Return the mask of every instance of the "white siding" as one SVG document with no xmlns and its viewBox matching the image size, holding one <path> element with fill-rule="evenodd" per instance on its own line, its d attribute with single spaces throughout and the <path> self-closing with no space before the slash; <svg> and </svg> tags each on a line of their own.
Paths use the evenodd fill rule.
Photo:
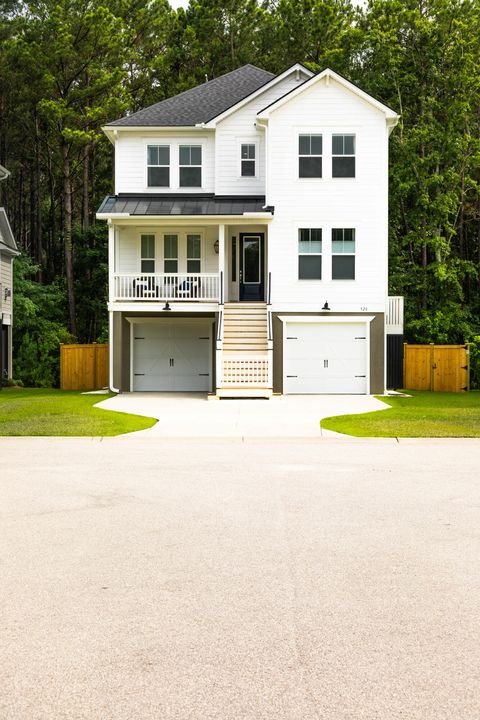
<svg viewBox="0 0 480 720">
<path fill-rule="evenodd" d="M 218 228 L 213 226 L 207 227 L 196 226 L 179 228 L 146 225 L 141 227 L 122 228 L 117 231 L 116 248 L 116 272 L 131 273 L 141 273 L 141 234 L 154 234 L 156 242 L 156 257 L 155 272 L 164 273 L 163 258 L 163 234 L 178 234 L 178 250 L 179 256 L 178 273 L 187 273 L 186 252 L 187 242 L 186 238 L 187 234 L 200 234 L 202 238 L 201 272 L 211 273 L 218 272 L 218 256 L 214 250 L 214 243 L 218 238 Z"/>
<path fill-rule="evenodd" d="M 213 132 L 191 133 L 151 132 L 139 131 L 137 132 L 119 132 L 115 144 L 115 193 L 202 193 L 214 191 L 214 177 L 215 169 Z M 179 187 L 179 174 L 178 149 L 181 144 L 202 145 L 202 188 L 191 188 Z M 150 144 L 170 145 L 170 188 L 147 187 L 147 147 Z"/>
<path fill-rule="evenodd" d="M 264 131 L 255 127 L 257 113 L 296 87 L 308 78 L 303 73 L 299 73 L 299 80 L 294 73 L 263 93 L 218 124 L 216 129 L 215 150 L 216 160 L 215 193 L 219 195 L 252 195 L 265 193 L 265 144 Z M 256 165 L 257 177 L 240 177 L 240 147 L 242 143 L 256 143 L 258 154 Z"/>
<path fill-rule="evenodd" d="M 0 253 L 0 288 L 1 292 L 0 303 L 0 309 L 2 313 L 8 314 L 12 314 L 13 287 L 12 286 L 13 282 L 12 273 L 12 258 L 4 253 Z M 4 295 L 6 287 L 11 290 L 12 294 L 6 300 Z"/>
<path fill-rule="evenodd" d="M 271 113 L 268 132 L 267 203 L 275 206 L 275 215 L 269 229 L 268 269 L 272 272 L 272 300 L 276 310 L 300 309 L 320 310 L 326 300 L 333 312 L 365 311 L 384 312 L 387 292 L 387 262 L 388 138 L 384 114 L 332 80 L 327 87 L 325 79 Z M 331 228 L 356 228 L 356 263 L 355 280 L 331 280 Z M 322 280 L 298 280 L 298 231 L 299 227 L 323 229 Z M 321 133 L 323 137 L 323 178 L 307 179 L 298 177 L 298 137 L 299 133 Z M 356 137 L 356 178 L 331 178 L 331 139 L 332 133 L 354 133 Z"/>
</svg>

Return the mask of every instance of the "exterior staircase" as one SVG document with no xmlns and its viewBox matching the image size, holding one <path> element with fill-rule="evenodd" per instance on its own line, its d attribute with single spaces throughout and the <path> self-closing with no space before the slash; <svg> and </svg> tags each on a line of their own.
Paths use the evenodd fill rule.
<svg viewBox="0 0 480 720">
<path fill-rule="evenodd" d="M 268 336 L 268 315 L 267 304 L 263 302 L 249 302 L 247 303 L 225 303 L 224 308 L 222 354 L 222 371 L 220 380 L 217 384 L 217 397 L 271 397 L 272 392 L 271 369 L 271 343 Z"/>
</svg>

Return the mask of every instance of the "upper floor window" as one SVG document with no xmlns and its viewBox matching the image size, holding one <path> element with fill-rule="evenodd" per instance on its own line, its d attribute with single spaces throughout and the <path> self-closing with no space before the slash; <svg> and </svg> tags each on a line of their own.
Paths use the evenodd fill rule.
<svg viewBox="0 0 480 720">
<path fill-rule="evenodd" d="M 141 234 L 141 273 L 155 273 L 155 235 L 151 234 Z"/>
<path fill-rule="evenodd" d="M 322 178 L 322 134 L 301 134 L 299 137 L 299 178 Z"/>
<path fill-rule="evenodd" d="M 350 134 L 348 135 L 332 135 L 332 177 L 355 177 L 355 135 Z"/>
<path fill-rule="evenodd" d="M 322 261 L 322 230 L 319 228 L 300 228 L 298 232 L 298 251 L 299 255 L 298 264 L 298 275 L 299 279 L 321 279 Z"/>
<path fill-rule="evenodd" d="M 147 145 L 147 183 L 148 187 L 169 187 L 170 183 L 170 147 L 167 145 Z"/>
<path fill-rule="evenodd" d="M 245 144 L 241 143 L 241 177 L 255 177 L 256 173 L 255 163 L 256 157 L 256 148 L 255 144 Z"/>
<path fill-rule="evenodd" d="M 341 228 L 332 228 L 332 279 L 355 279 L 355 229 L 351 228 L 339 229 Z"/>
<path fill-rule="evenodd" d="M 180 145 L 179 150 L 179 155 L 180 187 L 202 187 L 202 147 L 197 145 Z"/>
</svg>

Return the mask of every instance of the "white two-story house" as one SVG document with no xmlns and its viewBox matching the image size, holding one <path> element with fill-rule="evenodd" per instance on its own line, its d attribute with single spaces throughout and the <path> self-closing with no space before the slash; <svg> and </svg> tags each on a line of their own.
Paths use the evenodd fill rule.
<svg viewBox="0 0 480 720">
<path fill-rule="evenodd" d="M 13 291 L 13 260 L 19 253 L 4 207 L 0 207 L 0 385 L 12 377 L 12 345 Z M 6 180 L 10 174 L 8 170 L 0 165 L 0 181 Z"/>
<path fill-rule="evenodd" d="M 206 391 L 222 396 L 269 396 L 273 393 L 382 393 L 385 388 L 385 366 L 388 256 L 388 139 L 399 115 L 329 69 L 315 75 L 298 63 L 277 77 L 250 64 L 105 126 L 104 131 L 115 147 L 115 194 L 103 201 L 97 216 L 109 223 L 109 290 L 111 389 L 123 391 Z"/>
</svg>

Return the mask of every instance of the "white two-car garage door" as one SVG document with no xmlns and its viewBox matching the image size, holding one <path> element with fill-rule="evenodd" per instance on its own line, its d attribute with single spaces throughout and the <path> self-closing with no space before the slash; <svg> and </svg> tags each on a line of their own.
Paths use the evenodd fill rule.
<svg viewBox="0 0 480 720">
<path fill-rule="evenodd" d="M 132 327 L 133 342 L 132 363 L 132 391 L 211 391 L 211 341 L 212 323 L 203 319 L 191 320 L 178 319 L 174 321 L 135 322 Z"/>
<path fill-rule="evenodd" d="M 284 338 L 284 394 L 313 394 L 317 393 L 352 394 L 363 394 L 367 392 L 368 354 L 368 340 L 369 324 L 364 322 L 359 323 L 351 322 L 334 323 L 326 322 L 288 322 L 285 317 Z"/>
</svg>

